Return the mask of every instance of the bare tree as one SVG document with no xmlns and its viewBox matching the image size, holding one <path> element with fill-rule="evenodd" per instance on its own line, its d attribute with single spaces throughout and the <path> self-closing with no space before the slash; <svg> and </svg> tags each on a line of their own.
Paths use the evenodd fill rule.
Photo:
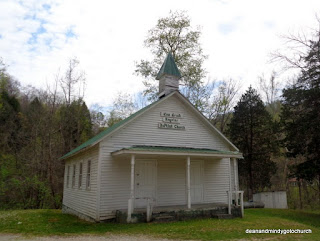
<svg viewBox="0 0 320 241">
<path fill-rule="evenodd" d="M 70 105 L 73 100 L 79 98 L 83 99 L 84 97 L 85 86 L 86 76 L 84 71 L 80 70 L 79 69 L 79 63 L 80 63 L 78 59 L 74 57 L 69 60 L 68 68 L 67 69 L 64 76 L 59 78 L 60 85 L 64 94 L 65 100 L 68 106 Z"/>
<path fill-rule="evenodd" d="M 263 74 L 259 77 L 260 91 L 265 99 L 267 104 L 271 104 L 277 100 L 279 96 L 280 83 L 277 79 L 277 74 L 274 70 L 271 74 L 270 78 L 266 78 L 264 74 Z"/>
<path fill-rule="evenodd" d="M 135 99 L 134 96 L 131 95 L 127 93 L 121 93 L 119 92 L 113 102 L 113 109 L 115 116 L 119 117 L 120 119 L 124 119 L 126 118 L 138 110 L 138 104 L 137 104 Z"/>
<path fill-rule="evenodd" d="M 284 39 L 285 48 L 281 50 L 278 50 L 271 54 L 271 61 L 273 62 L 282 63 L 284 71 L 290 69 L 297 69 L 301 71 L 307 71 L 310 67 L 310 61 L 308 61 L 308 57 L 309 53 L 313 51 L 320 41 L 320 17 L 316 16 L 318 24 L 318 29 L 311 29 L 312 34 L 310 38 L 305 32 L 291 33 L 284 35 L 280 36 Z M 317 52 L 318 58 L 314 58 L 314 60 L 320 59 L 320 52 Z"/>
<path fill-rule="evenodd" d="M 223 132 L 225 131 L 225 128 L 230 119 L 232 114 L 232 110 L 237 100 L 237 95 L 240 89 L 240 83 L 232 79 L 228 79 L 223 81 L 219 83 L 217 90 L 218 90 L 217 94 L 213 96 L 210 103 L 207 116 L 212 123 Z"/>
<path fill-rule="evenodd" d="M 93 134 L 95 135 L 97 134 L 105 128 L 107 124 L 107 119 L 105 114 L 104 113 L 104 108 L 98 104 L 95 104 L 90 107 L 90 113 L 92 124 Z"/>
</svg>

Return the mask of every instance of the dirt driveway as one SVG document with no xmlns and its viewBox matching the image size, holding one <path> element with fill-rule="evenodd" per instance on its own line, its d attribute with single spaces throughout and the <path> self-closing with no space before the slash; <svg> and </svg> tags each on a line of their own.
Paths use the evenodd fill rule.
<svg viewBox="0 0 320 241">
<path fill-rule="evenodd" d="M 0 241 L 28 241 L 32 240 L 41 241 L 76 241 L 74 240 L 81 241 L 133 241 L 171 241 L 168 239 L 157 239 L 152 237 L 144 236 L 137 236 L 117 235 L 113 235 L 99 236 L 91 235 L 71 236 L 63 237 L 59 236 L 41 237 L 33 237 L 27 238 L 20 235 L 10 234 L 0 234 Z"/>
</svg>

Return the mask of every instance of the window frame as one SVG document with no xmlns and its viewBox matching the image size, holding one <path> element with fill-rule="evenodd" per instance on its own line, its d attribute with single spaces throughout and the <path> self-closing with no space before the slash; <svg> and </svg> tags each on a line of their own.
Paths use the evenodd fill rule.
<svg viewBox="0 0 320 241">
<path fill-rule="evenodd" d="M 66 187 L 69 188 L 70 186 L 70 165 L 68 165 L 67 168 L 67 174 L 66 183 Z"/>
<path fill-rule="evenodd" d="M 86 180 L 86 189 L 89 190 L 90 190 L 91 186 L 91 164 L 92 164 L 91 160 L 89 160 L 87 161 L 87 165 Z"/>
<path fill-rule="evenodd" d="M 83 164 L 81 161 L 79 164 L 79 171 L 78 178 L 79 176 L 78 184 L 78 188 L 81 189 L 82 185 L 82 180 L 83 168 Z"/>
<path fill-rule="evenodd" d="M 72 181 L 72 188 L 75 188 L 75 184 L 76 170 L 76 166 L 77 165 L 73 164 L 73 168 Z"/>
</svg>

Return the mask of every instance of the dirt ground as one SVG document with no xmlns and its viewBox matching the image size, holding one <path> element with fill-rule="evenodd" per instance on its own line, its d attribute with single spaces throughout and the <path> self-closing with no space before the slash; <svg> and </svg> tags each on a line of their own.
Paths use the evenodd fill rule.
<svg viewBox="0 0 320 241">
<path fill-rule="evenodd" d="M 76 241 L 74 240 L 81 241 L 133 241 L 171 241 L 168 239 L 156 239 L 152 237 L 144 236 L 133 236 L 119 235 L 97 236 L 91 235 L 71 236 L 63 237 L 59 236 L 41 237 L 24 237 L 20 235 L 10 234 L 0 234 L 0 241 L 28 241 L 32 240 L 41 241 Z"/>
</svg>

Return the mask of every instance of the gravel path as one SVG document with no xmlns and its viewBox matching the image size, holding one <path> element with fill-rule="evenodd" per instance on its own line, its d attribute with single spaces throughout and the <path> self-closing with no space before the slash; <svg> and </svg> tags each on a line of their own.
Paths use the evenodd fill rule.
<svg viewBox="0 0 320 241">
<path fill-rule="evenodd" d="M 41 241 L 76 241 L 74 240 L 81 241 L 133 241 L 171 241 L 168 239 L 157 239 L 152 237 L 144 236 L 145 235 L 137 236 L 117 235 L 99 236 L 89 235 L 73 236 L 63 237 L 59 236 L 39 237 L 35 237 L 27 238 L 19 235 L 9 234 L 0 234 L 0 241 L 28 241 L 32 240 Z"/>
</svg>

